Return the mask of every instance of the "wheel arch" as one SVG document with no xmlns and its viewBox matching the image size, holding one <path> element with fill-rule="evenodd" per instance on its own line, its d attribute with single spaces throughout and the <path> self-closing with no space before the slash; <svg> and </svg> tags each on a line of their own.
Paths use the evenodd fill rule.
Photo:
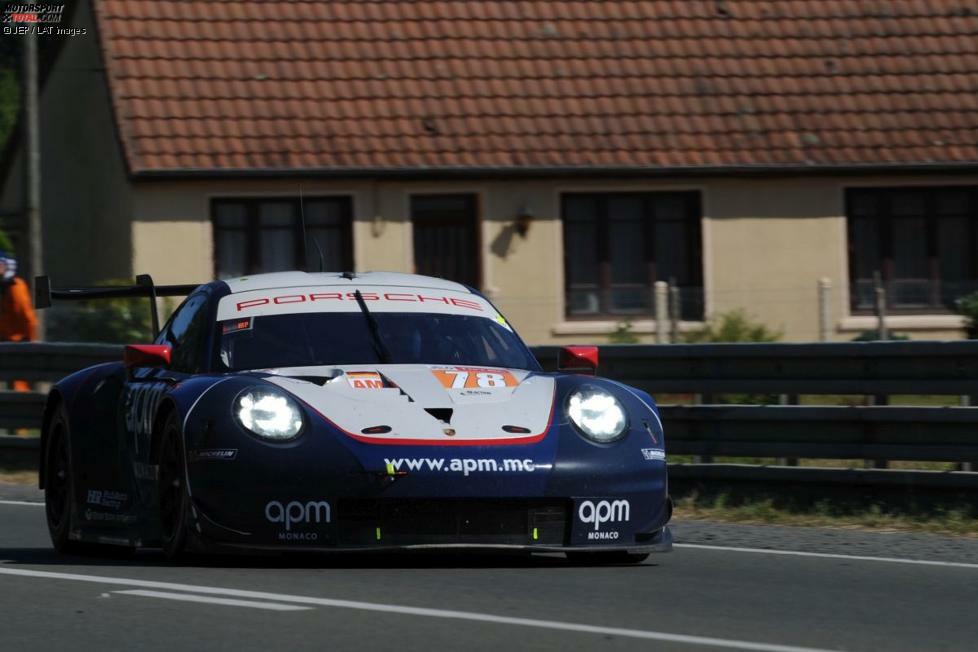
<svg viewBox="0 0 978 652">
<path fill-rule="evenodd" d="M 170 398 L 168 397 L 162 400 L 154 417 L 151 437 L 150 450 L 150 463 L 155 464 L 159 462 L 160 449 L 164 427 L 170 415 L 178 412 L 177 404 Z"/>
</svg>

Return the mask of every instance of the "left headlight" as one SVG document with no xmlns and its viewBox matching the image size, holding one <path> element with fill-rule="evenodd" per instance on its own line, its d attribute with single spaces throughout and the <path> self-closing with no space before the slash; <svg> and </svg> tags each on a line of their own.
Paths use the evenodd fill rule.
<svg viewBox="0 0 978 652">
<path fill-rule="evenodd" d="M 623 407 L 614 396 L 602 389 L 591 386 L 583 386 L 570 394 L 567 405 L 567 414 L 580 431 L 590 440 L 600 443 L 608 443 L 616 440 L 624 434 L 627 426 L 627 421 Z"/>
<path fill-rule="evenodd" d="M 303 418 L 298 406 L 295 402 L 282 392 L 265 388 L 252 388 L 241 393 L 235 400 L 233 411 L 236 418 L 242 426 L 262 438 L 274 441 L 288 441 L 298 436 L 303 426 Z"/>
</svg>

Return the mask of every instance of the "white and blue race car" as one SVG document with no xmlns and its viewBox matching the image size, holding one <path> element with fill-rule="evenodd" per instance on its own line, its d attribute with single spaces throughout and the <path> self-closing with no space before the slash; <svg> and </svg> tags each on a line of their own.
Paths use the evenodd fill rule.
<svg viewBox="0 0 978 652">
<path fill-rule="evenodd" d="M 637 389 L 595 376 L 597 348 L 565 347 L 558 373 L 546 373 L 494 305 L 477 291 L 453 282 L 408 274 L 286 272 L 217 281 L 194 287 L 151 344 L 127 346 L 123 361 L 90 367 L 59 381 L 49 393 L 44 415 L 40 485 L 45 491 L 50 535 L 59 552 L 99 545 L 160 546 L 168 557 L 204 550 L 353 550 L 457 547 L 562 552 L 583 561 L 636 562 L 671 547 L 669 499 L 662 427 L 653 399 Z M 179 287 L 127 287 L 132 295 L 177 294 Z M 104 296 L 107 291 L 52 291 L 58 298 Z"/>
</svg>

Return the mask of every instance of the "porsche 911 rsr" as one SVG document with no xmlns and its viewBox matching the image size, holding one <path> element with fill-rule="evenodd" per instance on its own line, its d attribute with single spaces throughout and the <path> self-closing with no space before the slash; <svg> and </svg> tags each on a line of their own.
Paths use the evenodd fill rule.
<svg viewBox="0 0 978 652">
<path fill-rule="evenodd" d="M 160 546 L 170 558 L 187 551 L 280 550 L 346 551 L 462 547 L 591 553 L 582 559 L 636 561 L 672 546 L 663 433 L 656 406 L 646 393 L 593 375 L 598 360 L 595 347 L 565 347 L 560 372 L 546 373 L 506 320 L 482 294 L 457 283 L 406 274 L 288 272 L 211 282 L 193 289 L 151 344 L 126 346 L 123 361 L 90 367 L 59 381 L 50 392 L 43 420 L 41 477 L 51 538 L 60 552 L 91 545 Z M 166 291 L 149 285 L 148 297 Z"/>
</svg>

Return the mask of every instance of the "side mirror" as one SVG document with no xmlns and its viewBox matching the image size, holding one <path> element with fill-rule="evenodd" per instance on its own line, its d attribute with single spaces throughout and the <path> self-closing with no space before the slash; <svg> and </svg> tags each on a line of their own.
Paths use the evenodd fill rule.
<svg viewBox="0 0 978 652">
<path fill-rule="evenodd" d="M 126 368 L 130 369 L 138 367 L 160 367 L 164 368 L 169 366 L 171 359 L 171 347 L 168 345 L 134 345 L 125 345 L 123 361 Z"/>
<path fill-rule="evenodd" d="M 561 348 L 559 358 L 558 367 L 558 371 L 588 375 L 596 375 L 599 357 L 598 352 L 598 347 L 594 346 L 566 346 Z"/>
</svg>

